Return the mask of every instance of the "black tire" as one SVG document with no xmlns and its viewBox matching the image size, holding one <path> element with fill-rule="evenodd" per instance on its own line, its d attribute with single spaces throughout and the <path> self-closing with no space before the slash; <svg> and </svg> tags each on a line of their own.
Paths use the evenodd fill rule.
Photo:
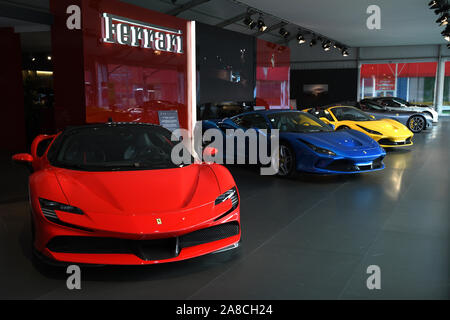
<svg viewBox="0 0 450 320">
<path fill-rule="evenodd" d="M 407 126 L 413 133 L 418 133 L 424 130 L 426 126 L 426 118 L 420 115 L 413 115 L 408 119 Z"/>
<path fill-rule="evenodd" d="M 286 143 L 280 143 L 279 160 L 279 169 L 277 174 L 279 177 L 286 178 L 291 178 L 295 176 L 297 172 L 296 171 L 296 167 L 295 162 L 296 164 L 295 154 L 292 148 Z"/>
<path fill-rule="evenodd" d="M 339 127 L 335 130 L 346 130 L 351 129 L 347 126 L 343 125 Z"/>
</svg>

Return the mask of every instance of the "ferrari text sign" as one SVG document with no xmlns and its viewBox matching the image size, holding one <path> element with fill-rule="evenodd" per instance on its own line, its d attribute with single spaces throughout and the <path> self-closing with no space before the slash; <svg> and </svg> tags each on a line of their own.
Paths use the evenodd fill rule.
<svg viewBox="0 0 450 320">
<path fill-rule="evenodd" d="M 106 13 L 102 13 L 102 24 L 103 42 L 108 43 L 112 43 L 161 51 L 183 54 L 183 41 L 182 32 L 183 31 L 159 26 Z"/>
</svg>

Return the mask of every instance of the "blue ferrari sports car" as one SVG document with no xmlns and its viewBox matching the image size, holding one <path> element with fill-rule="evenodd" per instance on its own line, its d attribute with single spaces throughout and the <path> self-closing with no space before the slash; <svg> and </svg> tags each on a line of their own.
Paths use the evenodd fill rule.
<svg viewBox="0 0 450 320">
<path fill-rule="evenodd" d="M 383 148 L 373 139 L 361 132 L 353 130 L 334 131 L 332 127 L 319 119 L 305 112 L 289 110 L 268 110 L 266 111 L 254 111 L 240 114 L 231 118 L 213 121 L 209 120 L 203 122 L 203 129 L 218 128 L 226 136 L 230 129 L 236 130 L 261 129 L 271 130 L 278 129 L 280 138 L 279 167 L 278 176 L 293 176 L 297 171 L 324 174 L 343 174 L 360 173 L 384 169 L 383 160 L 386 154 Z"/>
</svg>

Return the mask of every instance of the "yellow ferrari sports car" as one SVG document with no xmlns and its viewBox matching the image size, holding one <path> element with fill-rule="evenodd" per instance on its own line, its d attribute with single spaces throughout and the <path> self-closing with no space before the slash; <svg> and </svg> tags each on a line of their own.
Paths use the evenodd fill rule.
<svg viewBox="0 0 450 320">
<path fill-rule="evenodd" d="M 383 147 L 387 148 L 409 146 L 413 145 L 412 139 L 413 133 L 405 126 L 399 122 L 391 119 L 384 119 L 376 120 L 374 116 L 368 114 L 354 107 L 348 106 L 334 106 L 330 107 L 317 109 L 315 108 L 303 110 L 318 117 L 323 121 L 334 126 L 335 130 L 351 129 L 363 132 L 378 142 Z"/>
</svg>

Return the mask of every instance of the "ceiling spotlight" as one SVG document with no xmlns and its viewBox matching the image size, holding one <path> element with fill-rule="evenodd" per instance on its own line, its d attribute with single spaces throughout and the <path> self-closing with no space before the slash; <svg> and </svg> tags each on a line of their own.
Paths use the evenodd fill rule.
<svg viewBox="0 0 450 320">
<path fill-rule="evenodd" d="M 314 46 L 315 44 L 316 46 L 317 40 L 315 36 L 311 39 L 311 40 L 309 44 L 310 47 Z"/>
<path fill-rule="evenodd" d="M 447 49 L 450 49 L 450 44 L 447 44 Z"/>
<path fill-rule="evenodd" d="M 433 0 L 428 3 L 430 4 L 428 4 L 430 9 L 434 9 L 439 8 L 440 5 L 438 0 Z"/>
<path fill-rule="evenodd" d="M 441 34 L 444 38 L 445 40 L 450 42 L 450 25 L 447 25 L 445 29 L 441 32 Z"/>
<path fill-rule="evenodd" d="M 449 17 L 448 13 L 445 13 L 441 15 L 436 21 L 437 24 L 438 22 L 440 26 L 447 25 L 449 21 Z"/>
<path fill-rule="evenodd" d="M 322 47 L 324 51 L 329 51 L 331 48 L 331 41 L 327 40 L 323 40 L 322 43 Z"/>
<path fill-rule="evenodd" d="M 306 40 L 302 34 L 300 33 L 298 33 L 296 38 L 297 38 L 299 44 L 302 44 L 306 42 Z"/>
<path fill-rule="evenodd" d="M 267 26 L 264 22 L 261 16 L 260 16 L 257 23 L 258 29 L 261 33 L 262 32 L 266 31 L 267 27 Z"/>
<path fill-rule="evenodd" d="M 31 61 L 35 62 L 37 60 L 35 59 L 37 58 L 33 57 L 32 56 Z"/>
<path fill-rule="evenodd" d="M 251 29 L 254 29 L 257 24 L 251 17 L 251 15 L 247 15 L 243 22 L 243 23 Z"/>
<path fill-rule="evenodd" d="M 283 37 L 285 38 L 289 37 L 290 34 L 291 33 L 284 28 L 282 28 L 279 30 L 279 34 Z"/>
<path fill-rule="evenodd" d="M 344 50 L 343 49 L 343 46 L 341 44 L 337 43 L 335 43 L 334 46 L 334 48 L 340 51 Z"/>
<path fill-rule="evenodd" d="M 48 55 L 50 56 L 47 56 L 47 60 L 50 61 L 52 60 L 52 56 Z"/>
<path fill-rule="evenodd" d="M 347 48 L 343 48 L 342 51 L 342 55 L 345 57 L 349 56 L 349 53 Z"/>
</svg>

